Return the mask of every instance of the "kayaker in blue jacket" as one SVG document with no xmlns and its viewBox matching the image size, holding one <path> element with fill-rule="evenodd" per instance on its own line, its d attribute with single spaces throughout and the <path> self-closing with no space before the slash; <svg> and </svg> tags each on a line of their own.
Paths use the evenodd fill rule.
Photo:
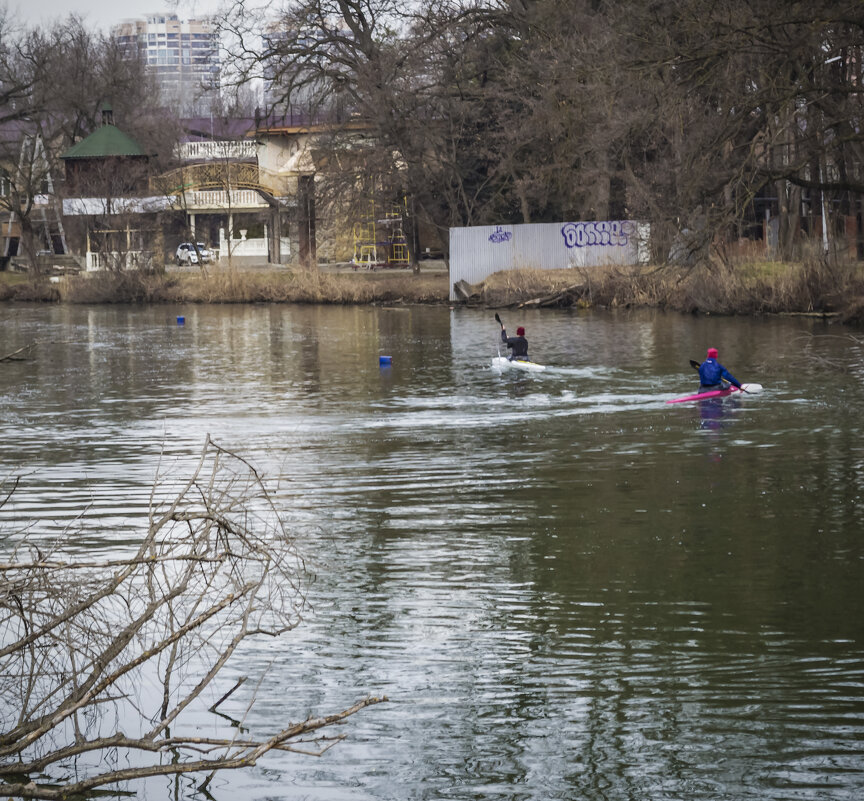
<svg viewBox="0 0 864 801">
<path fill-rule="evenodd" d="M 707 351 L 707 358 L 699 367 L 700 384 L 699 391 L 702 392 L 724 389 L 723 380 L 740 389 L 742 384 L 718 361 L 718 350 L 710 347 Z"/>
<path fill-rule="evenodd" d="M 501 338 L 503 343 L 512 351 L 509 357 L 510 361 L 514 360 L 529 361 L 528 350 L 528 343 L 525 337 L 525 329 L 521 326 L 517 328 L 517 337 L 507 337 L 506 330 L 502 323 L 501 330 Z"/>
</svg>

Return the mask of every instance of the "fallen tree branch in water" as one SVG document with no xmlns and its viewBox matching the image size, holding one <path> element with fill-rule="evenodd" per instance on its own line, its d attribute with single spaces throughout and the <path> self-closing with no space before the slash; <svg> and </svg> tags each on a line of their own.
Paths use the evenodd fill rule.
<svg viewBox="0 0 864 801">
<path fill-rule="evenodd" d="M 30 343 L 10 353 L 0 357 L 0 362 L 9 361 L 24 360 L 24 357 L 17 356 L 24 351 L 28 351 L 32 348 L 35 343 Z"/>
<path fill-rule="evenodd" d="M 305 603 L 302 560 L 267 487 L 250 464 L 207 438 L 195 470 L 174 498 L 158 503 L 154 486 L 146 530 L 134 553 L 125 558 L 81 559 L 68 549 L 49 548 L 26 537 L 0 565 L 0 748 L 0 795 L 4 797 L 58 799 L 144 778 L 203 772 L 210 778 L 216 771 L 248 767 L 271 750 L 320 755 L 343 737 L 327 738 L 319 732 L 386 698 L 370 696 L 337 713 L 292 724 L 275 733 L 258 737 L 232 726 L 223 737 L 191 737 L 180 733 L 185 714 L 215 711 L 243 682 L 236 682 L 228 692 L 219 691 L 218 678 L 241 647 L 259 637 L 281 637 L 299 624 Z M 73 759 L 76 767 L 71 780 L 65 768 Z M 205 695 L 220 697 L 214 705 L 204 700 Z"/>
</svg>

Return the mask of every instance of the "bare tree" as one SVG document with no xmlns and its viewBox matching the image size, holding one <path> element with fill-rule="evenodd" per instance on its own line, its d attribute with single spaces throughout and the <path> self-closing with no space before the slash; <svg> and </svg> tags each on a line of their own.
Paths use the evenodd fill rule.
<svg viewBox="0 0 864 801">
<path fill-rule="evenodd" d="M 36 219 L 38 210 L 44 212 L 44 205 L 37 202 L 37 197 L 44 194 L 51 175 L 50 145 L 46 145 L 45 132 L 38 119 L 34 119 L 45 107 L 34 108 L 34 99 L 50 73 L 48 66 L 50 57 L 46 38 L 39 31 L 28 31 L 18 27 L 5 9 L 0 16 L 0 131 L 0 168 L 3 174 L 3 190 L 0 194 L 0 210 L 11 228 L 11 222 L 17 221 L 19 228 L 19 244 L 33 271 L 38 274 L 37 251 L 51 243 L 46 240 L 47 226 L 40 227 Z"/>
<path fill-rule="evenodd" d="M 267 487 L 251 465 L 207 439 L 194 472 L 173 498 L 159 499 L 155 487 L 146 532 L 134 555 L 93 560 L 25 538 L 0 566 L 0 749 L 0 793 L 5 797 L 59 799 L 148 777 L 201 773 L 205 788 L 216 771 L 248 767 L 271 750 L 321 753 L 342 737 L 325 737 L 321 732 L 363 708 L 387 699 L 368 696 L 340 713 L 305 720 L 255 738 L 236 728 L 234 736 L 223 738 L 182 734 L 183 715 L 215 695 L 219 673 L 248 640 L 281 636 L 298 624 L 304 605 L 302 560 Z M 6 483 L 0 504 L 8 502 L 15 481 Z M 73 760 L 78 765 L 73 779 L 62 768 Z M 212 712 L 236 686 L 210 707 Z"/>
<path fill-rule="evenodd" d="M 820 219 L 845 192 L 845 207 L 854 207 L 863 187 L 858 155 L 861 149 L 861 50 L 864 45 L 864 12 L 859 2 L 820 0 L 808 3 L 683 0 L 674 4 L 634 4 L 629 13 L 616 19 L 618 75 L 638 89 L 618 118 L 636 133 L 626 151 L 630 185 L 640 213 L 660 223 L 686 225 L 701 217 L 709 240 L 740 237 L 745 225 L 759 224 L 766 211 L 780 217 L 781 255 L 791 257 L 796 231 L 800 234 L 803 218 Z"/>
<path fill-rule="evenodd" d="M 361 217 L 371 204 L 382 209 L 408 195 L 413 209 L 424 221 L 443 232 L 451 225 L 477 221 L 490 180 L 480 175 L 487 160 L 474 149 L 486 109 L 474 99 L 470 75 L 458 86 L 454 74 L 462 63 L 459 53 L 468 48 L 470 62 L 473 43 L 492 30 L 493 11 L 472 3 L 403 3 L 396 0 L 304 0 L 287 4 L 266 32 L 263 49 L 256 50 L 250 36 L 260 30 L 259 16 L 238 3 L 226 22 L 235 38 L 245 44 L 235 49 L 241 62 L 235 72 L 243 77 L 263 71 L 276 113 L 300 115 L 319 123 L 313 154 L 320 169 L 315 185 L 319 208 L 332 207 L 349 217 Z"/>
<path fill-rule="evenodd" d="M 167 120 L 155 124 L 153 111 L 159 99 L 140 59 L 126 57 L 115 40 L 93 31 L 74 15 L 57 21 L 48 30 L 19 28 L 4 13 L 0 18 L 0 166 L 4 173 L 6 191 L 0 195 L 0 210 L 20 228 L 20 248 L 35 275 L 40 271 L 36 252 L 47 249 L 59 252 L 65 249 L 58 200 L 62 193 L 63 168 L 58 156 L 98 126 L 103 102 L 116 100 L 116 112 L 127 119 L 131 130 L 149 150 L 172 150 L 166 145 L 175 129 Z"/>
<path fill-rule="evenodd" d="M 422 221 L 443 233 L 453 225 L 630 217 L 651 222 L 658 257 L 665 257 L 674 238 L 686 228 L 697 249 L 707 254 L 707 244 L 734 240 L 761 224 L 766 211 L 780 218 L 788 257 L 803 216 L 823 221 L 833 210 L 859 216 L 861 253 L 864 257 L 864 193 L 862 111 L 864 12 L 858 0 L 814 0 L 810 2 L 723 0 L 637 3 L 608 0 L 420 0 L 411 4 L 387 0 L 289 0 L 266 28 L 263 49 L 256 50 L 248 34 L 260 30 L 261 13 L 238 1 L 225 21 L 240 43 L 241 78 L 257 69 L 268 81 L 268 95 L 281 111 L 315 113 L 332 124 L 332 137 L 318 137 L 322 174 L 317 189 L 344 204 L 378 187 L 381 200 L 406 193 Z"/>
</svg>

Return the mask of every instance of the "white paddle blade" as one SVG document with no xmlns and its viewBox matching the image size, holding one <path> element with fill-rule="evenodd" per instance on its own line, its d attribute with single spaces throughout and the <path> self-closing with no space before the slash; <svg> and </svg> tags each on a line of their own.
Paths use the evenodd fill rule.
<svg viewBox="0 0 864 801">
<path fill-rule="evenodd" d="M 747 393 L 752 394 L 758 394 L 762 393 L 763 389 L 762 385 L 757 383 L 746 383 L 742 385 L 742 390 Z"/>
</svg>

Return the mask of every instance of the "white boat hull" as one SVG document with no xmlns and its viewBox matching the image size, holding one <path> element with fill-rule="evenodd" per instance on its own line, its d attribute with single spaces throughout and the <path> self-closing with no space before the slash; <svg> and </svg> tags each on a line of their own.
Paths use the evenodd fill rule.
<svg viewBox="0 0 864 801">
<path fill-rule="evenodd" d="M 538 372 L 546 369 L 545 365 L 538 364 L 530 361 L 514 360 L 510 360 L 505 357 L 494 357 L 492 361 L 492 368 L 500 371 L 509 370 L 520 370 L 530 372 Z"/>
</svg>

